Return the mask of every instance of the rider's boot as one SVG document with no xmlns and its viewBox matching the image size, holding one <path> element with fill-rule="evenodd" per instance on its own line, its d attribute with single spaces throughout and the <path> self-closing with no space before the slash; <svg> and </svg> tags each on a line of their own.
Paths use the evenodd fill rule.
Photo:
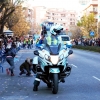
<svg viewBox="0 0 100 100">
<path fill-rule="evenodd" d="M 38 91 L 38 87 L 40 83 L 40 81 L 36 81 L 35 79 L 34 84 L 33 91 Z"/>
<path fill-rule="evenodd" d="M 34 85 L 33 90 L 34 91 L 38 91 L 38 86 Z"/>
<path fill-rule="evenodd" d="M 34 84 L 33 91 L 38 91 L 38 87 L 40 83 L 39 75 L 37 73 L 35 80 L 34 79 Z"/>
</svg>

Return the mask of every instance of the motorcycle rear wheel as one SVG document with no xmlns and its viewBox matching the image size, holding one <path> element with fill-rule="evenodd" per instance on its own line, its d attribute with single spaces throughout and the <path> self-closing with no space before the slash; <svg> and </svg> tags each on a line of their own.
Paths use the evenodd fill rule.
<svg viewBox="0 0 100 100">
<path fill-rule="evenodd" d="M 53 74 L 52 85 L 52 92 L 53 94 L 57 94 L 58 90 L 58 74 L 56 73 Z"/>
</svg>

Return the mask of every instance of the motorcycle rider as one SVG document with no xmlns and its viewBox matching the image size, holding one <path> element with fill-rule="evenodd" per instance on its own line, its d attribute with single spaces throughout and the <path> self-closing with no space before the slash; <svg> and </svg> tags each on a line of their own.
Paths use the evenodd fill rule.
<svg viewBox="0 0 100 100">
<path fill-rule="evenodd" d="M 55 26 L 53 26 L 50 28 L 50 34 L 48 36 L 44 38 L 44 41 L 43 41 L 44 45 L 46 47 L 46 45 L 56 45 L 59 44 L 59 40 L 58 39 L 57 36 L 61 32 L 61 30 L 63 30 L 63 27 L 61 25 L 55 25 Z M 34 80 L 34 87 L 33 87 L 33 91 L 38 91 L 38 87 L 40 83 L 40 75 L 37 74 L 35 80 Z M 36 64 L 36 62 L 35 63 L 33 58 L 33 66 L 36 66 L 34 64 Z M 65 80 L 64 79 L 62 79 L 62 82 L 65 82 Z M 38 64 L 38 61 L 37 61 L 37 64 Z M 37 58 L 37 60 L 39 59 Z M 36 60 L 35 60 L 36 61 Z M 35 67 L 34 67 L 35 68 Z"/>
</svg>

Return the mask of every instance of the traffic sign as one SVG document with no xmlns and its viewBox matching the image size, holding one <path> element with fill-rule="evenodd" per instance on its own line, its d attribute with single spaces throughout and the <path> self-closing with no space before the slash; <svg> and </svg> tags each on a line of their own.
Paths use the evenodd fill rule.
<svg viewBox="0 0 100 100">
<path fill-rule="evenodd" d="M 90 31 L 90 36 L 94 36 L 95 32 L 94 31 Z"/>
</svg>

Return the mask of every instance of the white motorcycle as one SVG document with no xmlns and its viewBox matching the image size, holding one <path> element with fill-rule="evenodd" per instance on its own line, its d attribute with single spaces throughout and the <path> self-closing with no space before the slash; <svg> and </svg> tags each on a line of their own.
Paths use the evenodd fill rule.
<svg viewBox="0 0 100 100">
<path fill-rule="evenodd" d="M 71 72 L 71 67 L 72 69 L 71 65 L 68 64 L 67 57 L 73 53 L 73 51 L 68 49 L 68 47 L 67 49 L 65 45 L 65 47 L 61 49 L 61 46 L 60 45 L 56 46 L 49 46 L 48 44 L 47 48 L 48 46 L 48 50 L 47 50 L 44 48 L 43 48 L 40 50 L 36 50 L 35 49 L 34 54 L 38 56 L 38 63 L 39 63 L 36 67 L 36 73 L 40 75 L 41 80 L 43 80 L 47 85 L 47 86 L 52 88 L 52 92 L 53 94 L 57 94 L 58 90 L 58 86 L 61 81 L 62 83 L 62 79 L 63 79 L 68 76 L 69 76 Z"/>
</svg>

